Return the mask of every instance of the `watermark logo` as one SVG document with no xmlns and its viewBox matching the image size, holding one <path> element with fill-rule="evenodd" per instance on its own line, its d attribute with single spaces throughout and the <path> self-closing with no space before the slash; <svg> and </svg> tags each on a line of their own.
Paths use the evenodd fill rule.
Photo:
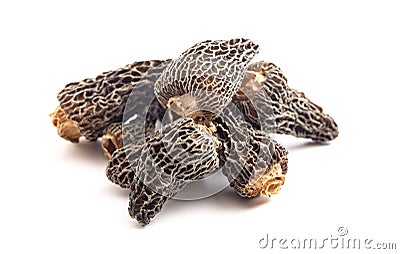
<svg viewBox="0 0 400 254">
<path fill-rule="evenodd" d="M 341 236 L 346 236 L 348 233 L 348 229 L 345 227 L 339 227 L 338 230 L 338 235 Z"/>
<path fill-rule="evenodd" d="M 337 230 L 336 234 L 331 234 L 327 237 L 313 237 L 301 238 L 291 237 L 293 238 L 273 236 L 268 233 L 258 241 L 259 248 L 272 250 L 277 249 L 281 250 L 285 249 L 298 250 L 325 249 L 346 250 L 344 249 L 353 250 L 397 250 L 397 243 L 395 242 L 377 240 L 377 239 L 353 237 L 349 235 L 349 231 L 347 227 L 340 226 Z"/>
</svg>

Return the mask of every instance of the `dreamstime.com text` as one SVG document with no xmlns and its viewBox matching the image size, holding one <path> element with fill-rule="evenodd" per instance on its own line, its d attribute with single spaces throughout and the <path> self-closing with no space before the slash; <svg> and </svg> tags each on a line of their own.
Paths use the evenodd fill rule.
<svg viewBox="0 0 400 254">
<path fill-rule="evenodd" d="M 390 242 L 378 241 L 374 239 L 364 238 L 365 239 L 348 237 L 348 229 L 345 227 L 339 227 L 337 231 L 337 235 L 330 235 L 329 237 L 321 238 L 297 238 L 275 237 L 267 233 L 266 235 L 259 240 L 258 244 L 261 249 L 290 249 L 294 250 L 296 249 L 300 250 L 311 249 L 332 249 L 373 250 L 396 250 L 398 245 L 394 242 Z"/>
</svg>

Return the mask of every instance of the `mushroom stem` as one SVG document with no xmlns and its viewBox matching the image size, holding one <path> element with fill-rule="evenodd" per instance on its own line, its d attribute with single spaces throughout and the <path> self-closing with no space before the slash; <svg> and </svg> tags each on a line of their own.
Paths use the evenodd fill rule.
<svg viewBox="0 0 400 254">
<path fill-rule="evenodd" d="M 116 136 L 110 133 L 107 133 L 103 135 L 102 140 L 102 145 L 104 153 L 104 155 L 108 158 L 106 159 L 111 159 L 113 152 L 121 147 L 121 142 L 118 141 Z"/>
<path fill-rule="evenodd" d="M 74 143 L 78 143 L 81 135 L 78 128 L 77 124 L 66 116 L 65 112 L 62 110 L 60 106 L 58 106 L 53 113 L 49 114 L 51 118 L 53 124 L 57 129 L 58 135 L 63 138 L 69 141 Z"/>
<path fill-rule="evenodd" d="M 257 196 L 258 193 L 261 196 L 267 196 L 269 197 L 273 195 L 278 194 L 280 190 L 282 185 L 284 184 L 285 176 L 282 172 L 282 169 L 280 163 L 276 163 L 261 177 L 257 180 L 257 182 L 253 184 L 249 184 L 245 187 L 249 192 L 253 191 L 255 195 L 253 196 Z"/>
<path fill-rule="evenodd" d="M 108 160 L 112 157 L 113 152 L 122 147 L 122 124 L 119 122 L 115 122 L 117 123 L 113 123 L 105 129 L 102 138 L 102 146 L 104 154 Z"/>
</svg>

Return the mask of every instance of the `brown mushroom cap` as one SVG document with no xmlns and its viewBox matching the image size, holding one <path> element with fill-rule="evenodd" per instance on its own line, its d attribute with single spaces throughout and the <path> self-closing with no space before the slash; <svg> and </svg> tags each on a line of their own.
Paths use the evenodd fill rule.
<svg viewBox="0 0 400 254">
<path fill-rule="evenodd" d="M 133 88 L 139 85 L 145 86 L 145 84 L 149 84 L 154 85 L 155 80 L 166 66 L 168 61 L 154 60 L 150 61 L 136 62 L 114 71 L 105 72 L 95 78 L 82 80 L 83 81 L 68 84 L 57 96 L 60 103 L 60 108 L 65 116 L 64 121 L 72 122 L 77 126 L 79 134 L 90 140 L 95 140 L 102 136 L 104 129 L 114 122 L 121 122 L 126 102 Z M 62 137 L 77 143 L 76 137 L 71 138 L 67 136 L 63 135 Z M 58 126 L 62 126 L 63 121 Z"/>
<path fill-rule="evenodd" d="M 247 39 L 234 39 L 230 40 L 224 40 L 206 41 L 198 43 L 183 52 L 178 59 L 172 60 L 171 64 L 165 69 L 155 85 L 155 95 L 162 105 L 173 110 L 178 114 L 185 117 L 204 117 L 212 119 L 227 105 L 240 86 L 248 64 L 251 60 L 258 52 L 258 45 Z"/>
<path fill-rule="evenodd" d="M 305 94 L 289 87 L 286 78 L 282 73 L 280 68 L 273 63 L 263 62 L 258 62 L 250 65 L 240 89 L 237 94 L 233 97 L 232 101 L 240 110 L 244 116 L 247 122 L 251 123 L 255 129 L 262 129 L 268 132 L 292 135 L 296 137 L 309 138 L 315 141 L 319 141 L 323 142 L 332 140 L 338 136 L 338 127 L 333 118 L 325 113 L 322 108 L 306 97 Z"/>
</svg>

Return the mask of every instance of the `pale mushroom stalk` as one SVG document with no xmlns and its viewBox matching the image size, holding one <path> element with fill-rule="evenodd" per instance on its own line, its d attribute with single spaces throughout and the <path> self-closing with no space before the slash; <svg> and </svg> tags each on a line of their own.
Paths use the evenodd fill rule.
<svg viewBox="0 0 400 254">
<path fill-rule="evenodd" d="M 261 130 L 256 130 L 248 123 L 243 118 L 233 107 L 227 107 L 222 114 L 220 118 L 214 120 L 217 129 L 215 134 L 223 145 L 219 153 L 219 157 L 221 164 L 223 174 L 227 177 L 231 187 L 233 187 L 239 196 L 251 198 L 261 196 L 270 196 L 278 193 L 284 183 L 287 166 L 288 161 L 286 149 L 275 141 L 267 134 Z"/>
</svg>

